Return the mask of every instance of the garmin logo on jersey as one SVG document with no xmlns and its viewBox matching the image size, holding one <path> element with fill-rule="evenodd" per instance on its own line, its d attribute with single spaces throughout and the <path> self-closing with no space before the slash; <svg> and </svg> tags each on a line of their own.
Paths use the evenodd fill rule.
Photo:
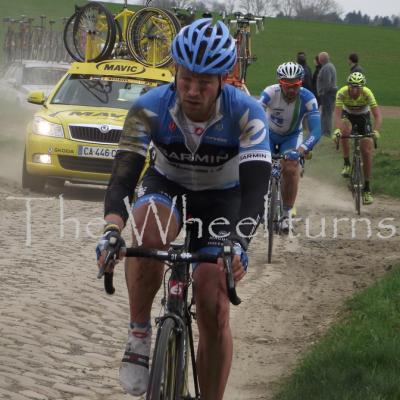
<svg viewBox="0 0 400 400">
<path fill-rule="evenodd" d="M 265 161 L 270 162 L 271 160 L 270 154 L 266 152 L 262 152 L 258 151 L 259 152 L 247 152 L 243 154 L 241 154 L 239 158 L 239 162 L 248 161 Z"/>
<path fill-rule="evenodd" d="M 166 154 L 167 158 L 172 159 L 178 161 L 185 161 L 202 163 L 207 164 L 218 164 L 229 159 L 229 154 L 215 155 L 203 154 L 205 155 L 198 154 L 182 153 L 170 152 L 172 153 Z"/>
</svg>

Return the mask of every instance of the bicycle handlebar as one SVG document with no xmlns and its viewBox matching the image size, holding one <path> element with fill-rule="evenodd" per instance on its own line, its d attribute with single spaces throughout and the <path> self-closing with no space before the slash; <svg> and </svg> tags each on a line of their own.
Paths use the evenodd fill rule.
<svg viewBox="0 0 400 400">
<path fill-rule="evenodd" d="M 376 150 L 377 146 L 377 141 L 374 134 L 372 133 L 368 133 L 360 135 L 358 134 L 352 134 L 344 136 L 342 135 L 337 135 L 337 138 L 340 139 L 356 139 L 373 138 L 374 143 L 374 147 Z M 339 147 L 339 140 L 336 140 L 336 148 L 338 151 Z"/>
<path fill-rule="evenodd" d="M 308 159 L 308 160 L 312 158 L 312 152 L 310 151 L 306 153 L 299 156 L 299 161 L 304 164 L 305 160 Z M 283 154 L 272 154 L 271 158 L 273 159 L 271 160 L 287 160 L 289 159 L 287 155 Z"/>
<path fill-rule="evenodd" d="M 200 253 L 196 253 L 182 252 L 181 250 L 169 249 L 168 251 L 164 251 L 155 249 L 137 248 L 134 247 L 126 248 L 125 257 L 134 257 L 151 258 L 163 261 L 169 261 L 174 263 L 185 262 L 193 263 L 196 262 L 200 262 L 217 263 L 218 258 L 222 257 L 223 259 L 226 276 L 227 289 L 230 302 L 234 305 L 239 305 L 241 301 L 236 292 L 231 263 L 231 258 L 233 254 L 232 247 L 228 245 L 229 246 L 223 246 L 221 253 L 219 255 L 215 255 Z M 99 279 L 104 276 L 104 286 L 105 290 L 108 294 L 112 294 L 116 291 L 113 285 L 113 272 L 106 272 L 105 270 L 111 260 L 114 260 L 116 255 L 114 250 L 108 250 L 103 266 L 99 270 L 97 277 Z"/>
</svg>

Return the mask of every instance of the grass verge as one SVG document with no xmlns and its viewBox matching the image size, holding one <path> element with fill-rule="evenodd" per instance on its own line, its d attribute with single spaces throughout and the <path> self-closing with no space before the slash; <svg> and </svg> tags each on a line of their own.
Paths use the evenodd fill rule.
<svg viewBox="0 0 400 400">
<path fill-rule="evenodd" d="M 341 320 L 329 330 L 325 336 L 302 361 L 291 377 L 282 385 L 282 389 L 274 399 L 278 400 L 297 400 L 301 399 L 312 400 L 400 400 L 400 389 L 398 373 L 400 366 L 400 341 L 398 337 L 400 328 L 400 268 L 398 267 L 380 280 L 373 286 L 360 293 L 346 303 L 346 310 Z"/>
<path fill-rule="evenodd" d="M 373 168 L 372 191 L 375 193 L 389 195 L 395 197 L 400 198 L 400 159 L 400 119 L 391 119 L 385 118 L 383 124 L 381 131 L 381 137 L 378 143 L 378 147 L 375 151 Z M 347 181 L 340 176 L 340 172 L 343 165 L 342 153 L 337 151 L 335 146 L 329 138 L 323 137 L 313 153 L 313 158 L 311 162 L 307 163 L 307 173 L 320 179 L 328 180 L 333 184 L 346 187 Z"/>
</svg>

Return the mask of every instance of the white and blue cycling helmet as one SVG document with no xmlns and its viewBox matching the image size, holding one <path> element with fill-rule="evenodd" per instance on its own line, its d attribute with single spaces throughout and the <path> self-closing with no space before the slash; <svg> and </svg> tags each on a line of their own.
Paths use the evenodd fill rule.
<svg viewBox="0 0 400 400">
<path fill-rule="evenodd" d="M 229 72 L 236 62 L 236 48 L 234 39 L 232 38 L 226 25 L 219 20 L 214 26 L 211 18 L 202 18 L 182 28 L 180 32 L 175 37 L 171 45 L 172 56 L 176 63 L 183 66 L 194 73 L 222 75 Z"/>
<path fill-rule="evenodd" d="M 302 79 L 304 75 L 304 70 L 302 66 L 300 64 L 292 62 L 287 62 L 278 66 L 277 71 L 277 76 L 279 80 L 282 79 Z"/>
</svg>

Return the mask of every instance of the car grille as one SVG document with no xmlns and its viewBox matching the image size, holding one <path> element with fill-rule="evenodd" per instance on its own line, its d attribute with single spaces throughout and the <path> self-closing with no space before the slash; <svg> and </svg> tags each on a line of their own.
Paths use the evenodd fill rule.
<svg viewBox="0 0 400 400">
<path fill-rule="evenodd" d="M 65 169 L 85 172 L 102 173 L 111 173 L 113 159 L 88 158 L 84 157 L 66 156 L 62 156 L 58 156 L 60 165 Z"/>
<path fill-rule="evenodd" d="M 118 144 L 121 134 L 122 129 L 110 129 L 108 132 L 104 133 L 97 127 L 93 126 L 88 126 L 70 125 L 69 128 L 72 139 L 90 142 L 114 144 Z"/>
</svg>

